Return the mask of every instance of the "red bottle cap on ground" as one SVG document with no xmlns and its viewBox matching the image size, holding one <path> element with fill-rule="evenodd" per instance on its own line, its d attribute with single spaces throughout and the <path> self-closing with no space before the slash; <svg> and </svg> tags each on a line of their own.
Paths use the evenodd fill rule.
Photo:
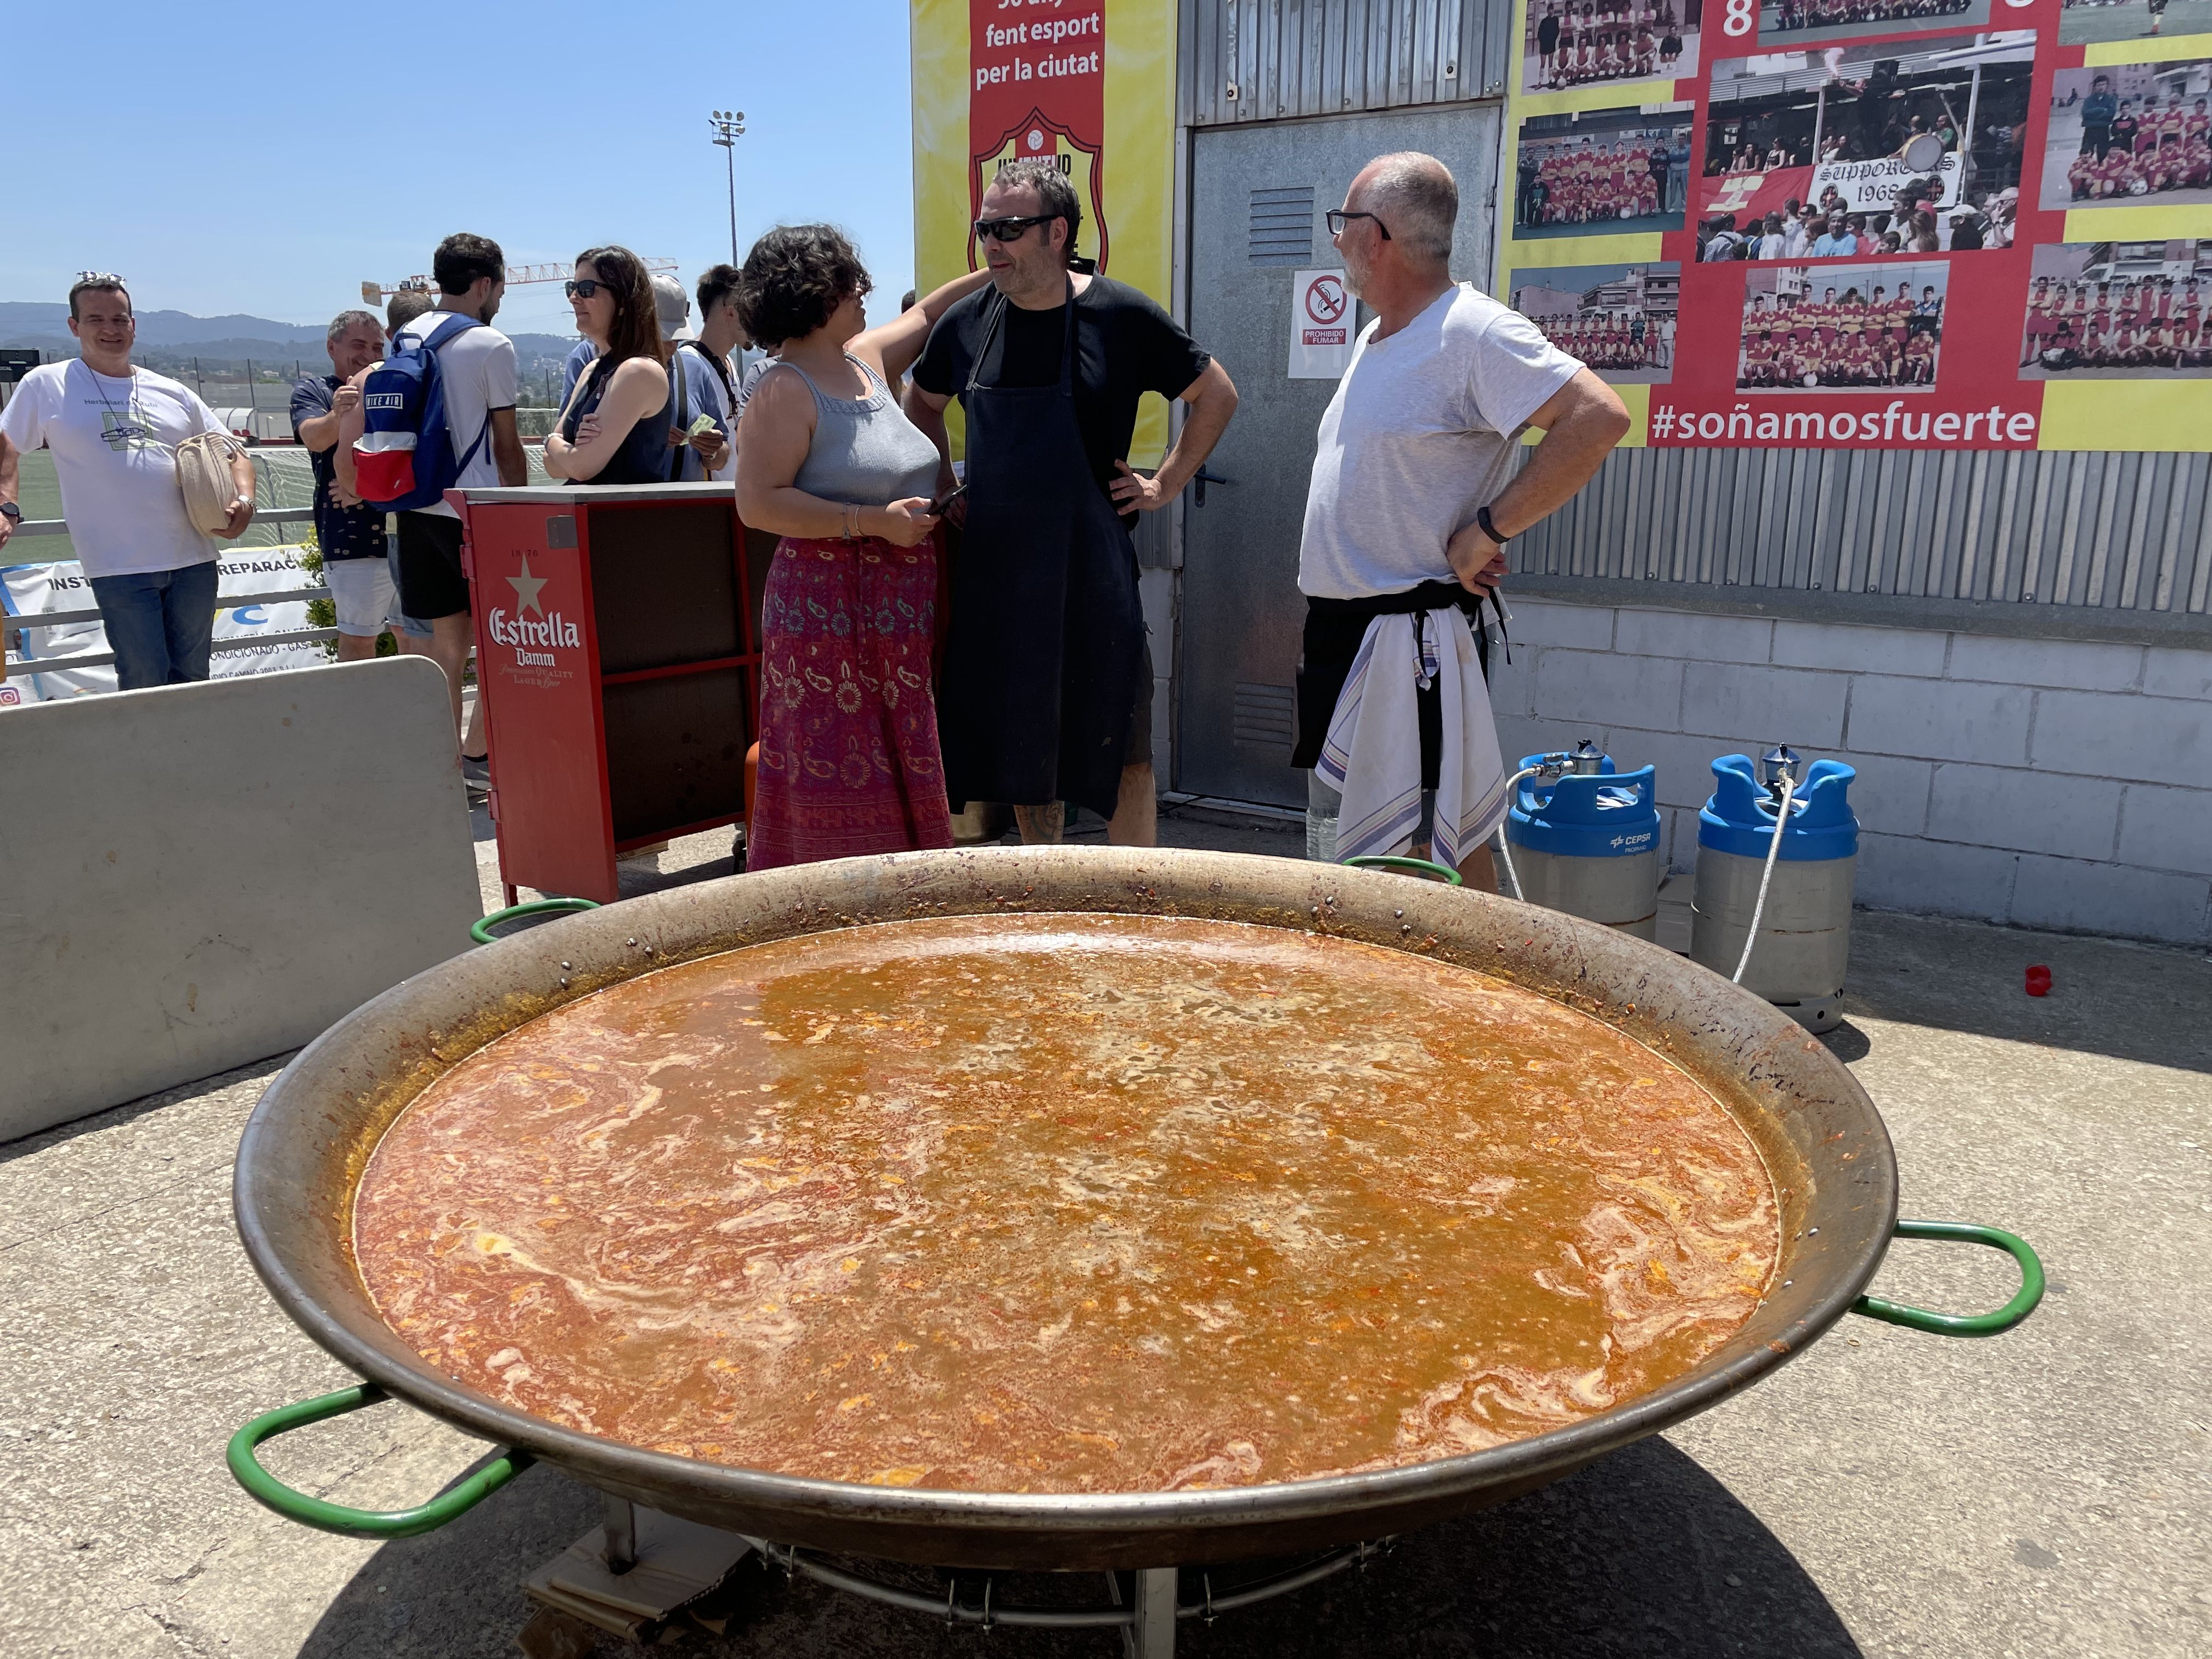
<svg viewBox="0 0 2212 1659">
<path fill-rule="evenodd" d="M 2047 965 L 2033 964 L 2026 969 L 2025 985 L 2027 994 L 2033 997 L 2041 997 L 2046 995 L 2052 987 L 2052 972 Z"/>
</svg>

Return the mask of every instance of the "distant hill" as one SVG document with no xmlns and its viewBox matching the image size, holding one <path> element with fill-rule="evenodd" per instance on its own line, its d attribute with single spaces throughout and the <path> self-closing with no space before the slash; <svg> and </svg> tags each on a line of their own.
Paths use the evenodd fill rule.
<svg viewBox="0 0 2212 1659">
<path fill-rule="evenodd" d="M 204 319 L 171 309 L 138 313 L 138 341 L 149 348 L 174 349 L 196 346 L 212 354 L 216 346 L 229 347 L 250 340 L 287 354 L 302 348 L 320 350 L 324 332 L 322 327 L 289 325 L 241 313 Z M 32 344 L 54 340 L 70 342 L 66 303 L 0 302 L 0 345 Z"/>
<path fill-rule="evenodd" d="M 241 313 L 204 319 L 174 310 L 139 313 L 137 358 L 149 368 L 174 374 L 198 358 L 204 366 L 218 363 L 289 365 L 295 360 L 306 364 L 324 362 L 325 327 L 290 325 Z M 0 347 L 36 349 L 51 360 L 77 356 L 76 343 L 67 329 L 66 303 L 0 302 Z M 514 334 L 520 368 L 526 375 L 561 362 L 575 343 L 572 338 L 543 334 Z"/>
</svg>

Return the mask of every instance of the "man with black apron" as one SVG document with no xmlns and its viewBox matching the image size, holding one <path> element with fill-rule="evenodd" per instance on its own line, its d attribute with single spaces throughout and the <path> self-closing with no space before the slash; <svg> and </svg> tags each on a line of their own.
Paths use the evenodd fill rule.
<svg viewBox="0 0 2212 1659">
<path fill-rule="evenodd" d="M 964 533 L 952 571 L 947 640 L 937 706 L 948 795 L 956 812 L 969 799 L 1010 803 L 1026 843 L 1058 842 L 1065 800 L 1106 816 L 1115 844 L 1155 845 L 1151 737 L 1153 672 L 1139 597 L 1130 516 L 1168 505 L 1205 461 L 1234 411 L 1237 396 L 1226 372 L 1152 300 L 1128 286 L 1071 268 L 1081 211 L 1069 181 L 1049 163 L 1018 162 L 1001 171 L 984 194 L 975 230 L 994 281 L 945 313 L 915 368 L 903 404 L 945 457 L 939 493 L 953 488 L 943 410 L 957 396 L 966 421 L 965 493 L 951 511 Z M 1189 404 L 1178 440 L 1152 477 L 1139 476 L 1126 464 L 1140 397 L 1149 391 Z"/>
</svg>

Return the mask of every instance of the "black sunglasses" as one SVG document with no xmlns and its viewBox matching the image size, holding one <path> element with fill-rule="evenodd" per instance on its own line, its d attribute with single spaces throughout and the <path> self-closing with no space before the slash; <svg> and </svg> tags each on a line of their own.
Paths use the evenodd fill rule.
<svg viewBox="0 0 2212 1659">
<path fill-rule="evenodd" d="M 974 234 L 979 240 L 995 240 L 1004 244 L 1018 239 L 1030 227 L 1048 222 L 1061 216 L 1054 213 L 1034 216 L 976 220 L 973 225 Z"/>
<path fill-rule="evenodd" d="M 564 283 L 564 294 L 571 300 L 580 298 L 588 301 L 593 298 L 601 289 L 609 285 L 599 279 L 572 279 Z"/>
<path fill-rule="evenodd" d="M 1352 220 L 1366 219 L 1374 222 L 1382 240 L 1391 240 L 1390 233 L 1380 219 L 1370 212 L 1340 210 L 1329 210 L 1324 215 L 1328 229 L 1332 235 L 1341 235 Z"/>
</svg>

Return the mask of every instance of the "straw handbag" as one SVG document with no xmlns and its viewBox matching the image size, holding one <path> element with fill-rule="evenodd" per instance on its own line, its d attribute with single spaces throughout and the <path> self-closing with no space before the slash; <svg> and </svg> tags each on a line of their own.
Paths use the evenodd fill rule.
<svg viewBox="0 0 2212 1659">
<path fill-rule="evenodd" d="M 229 521 L 229 505 L 240 494 L 229 467 L 232 459 L 243 447 L 227 432 L 197 434 L 176 446 L 175 457 L 179 481 L 188 520 L 204 535 L 225 530 Z"/>
</svg>

